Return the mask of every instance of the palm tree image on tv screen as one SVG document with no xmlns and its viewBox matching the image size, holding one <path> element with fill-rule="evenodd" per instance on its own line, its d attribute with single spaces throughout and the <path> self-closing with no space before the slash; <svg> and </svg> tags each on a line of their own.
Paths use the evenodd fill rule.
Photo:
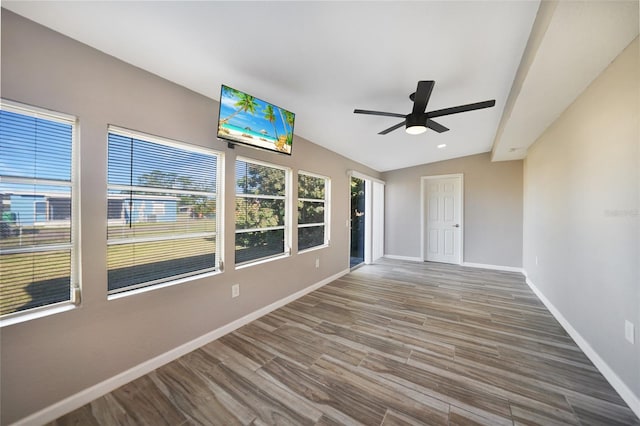
<svg viewBox="0 0 640 426">
<path fill-rule="evenodd" d="M 218 131 L 218 137 L 235 142 L 282 153 L 291 154 L 293 137 L 293 129 L 295 117 L 293 113 L 238 90 L 222 85 L 220 100 L 220 105 Z"/>
</svg>

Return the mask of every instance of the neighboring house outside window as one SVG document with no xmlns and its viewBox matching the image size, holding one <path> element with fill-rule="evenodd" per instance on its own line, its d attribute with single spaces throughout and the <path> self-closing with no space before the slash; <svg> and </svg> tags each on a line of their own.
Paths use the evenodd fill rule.
<svg viewBox="0 0 640 426">
<path fill-rule="evenodd" d="M 108 292 L 113 294 L 174 281 L 185 278 L 218 271 L 220 267 L 220 251 L 218 234 L 219 224 L 218 206 L 220 182 L 220 154 L 211 150 L 110 126 L 108 136 L 108 200 L 107 207 L 108 229 L 107 234 Z"/>
<path fill-rule="evenodd" d="M 74 159 L 76 118 L 2 100 L 0 104 L 0 314 L 3 318 L 16 317 L 23 313 L 46 309 L 59 305 L 77 303 L 80 299 L 75 244 L 77 224 L 76 205 L 78 196 L 74 176 Z"/>
</svg>

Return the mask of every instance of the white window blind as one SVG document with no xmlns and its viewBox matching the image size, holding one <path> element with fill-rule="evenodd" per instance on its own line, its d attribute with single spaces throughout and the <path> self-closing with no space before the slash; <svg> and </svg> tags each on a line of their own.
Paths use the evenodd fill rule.
<svg viewBox="0 0 640 426">
<path fill-rule="evenodd" d="M 0 107 L 0 315 L 5 316 L 24 311 L 74 300 L 73 270 L 74 240 L 72 229 L 73 199 L 77 195 L 72 189 L 73 146 L 75 126 L 74 118 L 1 101 Z"/>
<path fill-rule="evenodd" d="M 218 213 L 219 167 L 220 153 L 115 127 L 110 127 L 108 137 L 108 205 L 107 209 L 108 227 L 108 289 L 111 294 L 148 286 L 217 270 L 220 262 L 217 232 L 219 221 Z"/>
<path fill-rule="evenodd" d="M 236 163 L 236 192 L 235 221 L 236 225 L 235 238 L 235 264 L 242 264 L 285 254 L 289 251 L 288 243 L 287 192 L 288 170 L 275 166 L 238 159 Z"/>
<path fill-rule="evenodd" d="M 325 177 L 312 174 L 300 171 L 298 174 L 298 251 L 302 251 L 311 248 L 328 244 L 328 235 L 327 231 L 328 215 L 329 211 L 327 207 L 329 190 L 329 179 Z"/>
</svg>

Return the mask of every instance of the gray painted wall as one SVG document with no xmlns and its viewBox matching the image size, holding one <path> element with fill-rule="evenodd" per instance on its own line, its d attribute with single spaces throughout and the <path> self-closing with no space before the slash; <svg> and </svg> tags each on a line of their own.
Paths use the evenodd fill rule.
<svg viewBox="0 0 640 426">
<path fill-rule="evenodd" d="M 541 138 L 531 150 L 524 169 L 524 228 L 523 223 L 523 162 L 491 163 L 488 153 L 389 172 L 382 175 L 296 136 L 292 158 L 241 147 L 231 150 L 215 138 L 217 103 L 207 98 L 103 54 L 2 9 L 2 97 L 78 116 L 81 124 L 82 190 L 81 209 L 83 302 L 79 309 L 3 328 L 0 334 L 2 425 L 13 422 L 347 268 L 349 203 L 347 170 L 352 169 L 386 180 L 386 254 L 420 257 L 420 176 L 463 173 L 465 186 L 465 262 L 525 267 L 531 279 L 634 392 L 640 396 L 640 278 L 638 274 L 640 229 L 638 223 L 640 154 L 638 148 L 638 76 L 637 40 Z M 331 247 L 236 271 L 231 268 L 219 275 L 116 300 L 106 301 L 106 127 L 108 123 L 216 149 L 225 153 L 227 189 L 231 185 L 236 154 L 330 176 L 332 180 Z M 624 342 L 622 328 L 625 317 L 636 323 L 636 346 Z M 233 191 L 226 191 L 226 217 L 233 217 Z M 230 285 L 241 283 L 241 298 L 230 300 Z M 233 236 L 233 221 L 225 221 L 225 234 Z M 227 243 L 224 259 L 233 259 L 233 246 Z M 320 257 L 320 269 L 314 269 L 315 257 Z"/>
<path fill-rule="evenodd" d="M 628 387 L 640 398 L 640 279 L 639 271 L 640 207 L 640 144 L 638 95 L 639 91 L 639 44 L 637 38 L 550 127 L 529 151 L 525 164 L 524 179 L 524 266 L 529 278 Z M 635 322 L 635 346 L 624 339 L 624 319 Z"/>
<path fill-rule="evenodd" d="M 463 262 L 515 267 L 520 267 L 522 259 L 522 161 L 513 161 L 492 163 L 489 153 L 470 156 L 382 173 L 386 183 L 385 216 L 385 254 L 414 258 L 421 258 L 420 223 L 421 177 L 459 173 L 464 174 L 464 247 Z"/>
<path fill-rule="evenodd" d="M 232 151 L 216 138 L 217 102 L 129 65 L 2 9 L 2 96 L 8 99 L 77 116 L 80 122 L 81 240 L 83 302 L 80 307 L 67 312 L 1 328 L 1 424 L 8 424 L 35 412 L 304 288 L 347 269 L 349 234 L 345 224 L 349 218 L 349 184 L 347 170 L 353 169 L 377 178 L 380 174 L 300 138 L 295 138 L 292 157 L 240 147 Z M 227 240 L 224 259 L 233 259 L 234 211 L 234 162 L 237 154 L 331 177 L 331 247 L 291 257 L 235 271 L 229 264 L 222 274 L 107 302 L 106 237 L 106 177 L 107 154 L 106 132 L 108 123 L 223 151 L 226 159 L 225 233 Z M 241 297 L 231 300 L 230 285 L 240 283 Z M 315 258 L 320 258 L 320 269 L 315 268 Z"/>
</svg>

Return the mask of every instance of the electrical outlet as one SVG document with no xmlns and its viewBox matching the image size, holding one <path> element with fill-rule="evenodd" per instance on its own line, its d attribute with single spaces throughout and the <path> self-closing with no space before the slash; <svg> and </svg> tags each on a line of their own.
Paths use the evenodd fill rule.
<svg viewBox="0 0 640 426">
<path fill-rule="evenodd" d="M 538 263 L 538 258 L 539 257 L 535 256 L 535 265 L 538 266 L 539 261 Z"/>
<path fill-rule="evenodd" d="M 630 342 L 632 344 L 634 344 L 634 325 L 631 321 L 625 320 L 625 336 L 626 340 Z"/>
<path fill-rule="evenodd" d="M 240 284 L 235 284 L 233 285 L 232 286 L 232 298 L 238 297 L 240 292 L 239 285 Z"/>
<path fill-rule="evenodd" d="M 315 263 L 315 267 L 318 268 L 319 268 L 320 264 L 319 258 L 316 258 Z"/>
</svg>

